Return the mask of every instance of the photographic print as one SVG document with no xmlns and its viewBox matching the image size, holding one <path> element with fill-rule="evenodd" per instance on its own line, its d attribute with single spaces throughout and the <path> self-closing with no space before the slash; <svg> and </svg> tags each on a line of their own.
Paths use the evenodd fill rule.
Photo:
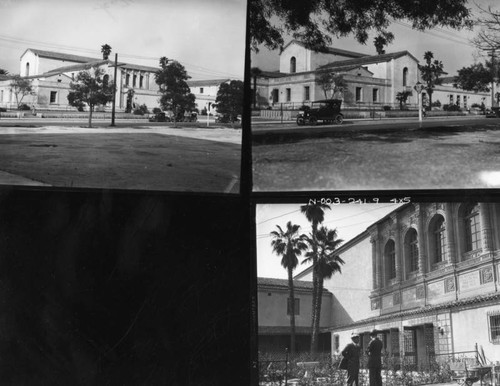
<svg viewBox="0 0 500 386">
<path fill-rule="evenodd" d="M 241 154 L 241 131 L 246 23 L 246 1 L 146 1 L 122 0 L 62 1 L 1 0 L 0 8 L 0 184 L 19 185 L 195 192 L 239 193 Z"/>
<path fill-rule="evenodd" d="M 293 203 L 260 203 L 256 205 L 257 314 L 259 379 L 260 385 L 404 385 L 499 384 L 500 360 L 499 352 L 500 316 L 498 281 L 500 270 L 498 255 L 500 243 L 500 205 L 496 202 L 455 201 L 451 202 L 392 202 L 369 198 L 332 198 L 328 200 L 311 199 Z"/>
<path fill-rule="evenodd" d="M 253 0 L 249 20 L 252 46 L 251 65 L 252 113 L 253 191 L 444 189 L 498 188 L 500 184 L 500 161 L 498 156 L 499 98 L 498 78 L 500 10 L 496 1 L 395 1 L 383 3 L 372 1 L 351 1 L 341 4 L 319 1 L 284 4 L 275 1 Z"/>
</svg>

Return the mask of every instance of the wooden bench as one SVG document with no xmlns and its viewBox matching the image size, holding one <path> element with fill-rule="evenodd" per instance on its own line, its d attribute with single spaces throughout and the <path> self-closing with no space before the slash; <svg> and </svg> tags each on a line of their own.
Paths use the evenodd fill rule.
<svg viewBox="0 0 500 386">
<path fill-rule="evenodd" d="M 459 385 L 472 386 L 474 383 L 479 381 L 479 377 L 469 375 L 469 370 L 465 362 L 450 362 L 450 370 L 452 374 L 451 378 L 459 384 Z"/>
</svg>

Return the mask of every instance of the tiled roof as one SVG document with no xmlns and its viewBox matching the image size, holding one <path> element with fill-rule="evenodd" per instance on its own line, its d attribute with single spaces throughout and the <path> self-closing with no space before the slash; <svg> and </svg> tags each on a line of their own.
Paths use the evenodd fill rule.
<svg viewBox="0 0 500 386">
<path fill-rule="evenodd" d="M 190 87 L 209 86 L 217 86 L 223 83 L 230 81 L 230 79 L 214 79 L 210 80 L 204 80 L 188 81 L 187 83 Z"/>
<path fill-rule="evenodd" d="M 112 63 L 108 60 L 102 60 L 98 61 L 95 61 L 61 67 L 51 70 L 39 76 L 50 76 L 62 73 L 87 70 L 95 66 L 100 66 L 105 64 L 109 64 Z"/>
<path fill-rule="evenodd" d="M 91 57 L 87 57 L 76 55 L 50 51 L 28 48 L 25 52 L 29 50 L 41 57 L 60 60 L 82 63 L 88 62 L 95 61 L 99 60 L 99 58 Z"/>
<path fill-rule="evenodd" d="M 451 84 L 456 82 L 456 77 L 454 76 L 446 76 L 448 77 L 444 77 L 440 78 L 442 84 Z"/>
<path fill-rule="evenodd" d="M 286 73 L 282 73 L 278 71 L 262 71 L 262 73 L 257 77 L 270 78 L 276 78 L 289 76 L 290 75 Z"/>
<path fill-rule="evenodd" d="M 332 47 L 328 47 L 324 49 L 317 52 L 319 52 L 345 56 L 356 58 L 367 56 L 367 55 L 362 53 L 345 50 Z M 306 47 L 306 45 L 302 42 L 297 40 L 293 40 L 287 44 L 283 49 L 286 49 L 290 44 L 295 43 L 300 45 L 304 47 Z"/>
<path fill-rule="evenodd" d="M 261 335 L 286 335 L 290 334 L 290 326 L 258 326 L 258 334 Z M 311 332 L 311 327 L 304 327 L 296 326 L 295 329 L 296 334 L 310 334 Z"/>
<path fill-rule="evenodd" d="M 269 288 L 284 289 L 288 289 L 288 279 L 265 278 L 259 277 L 257 279 L 257 284 L 260 288 L 264 287 Z M 309 281 L 298 280 L 294 280 L 294 288 L 297 290 L 305 290 L 312 291 L 313 287 L 313 282 Z M 327 289 L 323 289 L 323 293 L 330 294 L 330 293 Z"/>
<path fill-rule="evenodd" d="M 366 56 L 354 59 L 333 62 L 319 67 L 319 69 L 325 69 L 333 67 L 342 66 L 359 65 L 363 65 L 383 62 L 387 62 L 393 59 L 395 59 L 403 56 L 408 55 L 412 57 L 416 60 L 409 52 L 405 50 L 406 51 L 401 51 L 393 53 L 384 54 L 380 55 Z"/>
<path fill-rule="evenodd" d="M 155 72 L 159 70 L 159 67 L 157 68 L 149 66 L 138 65 L 134 64 L 124 63 L 118 63 L 118 66 L 121 68 L 132 70 L 142 71 L 151 72 Z"/>
<path fill-rule="evenodd" d="M 477 304 L 485 302 L 496 301 L 500 301 L 500 293 L 492 293 L 494 294 L 480 295 L 464 299 L 447 302 L 441 304 L 431 305 L 410 310 L 403 311 L 370 318 L 351 323 L 345 326 L 335 327 L 336 330 L 340 329 L 374 323 L 378 323 L 387 320 L 392 320 L 396 318 L 401 318 L 414 316 L 433 312 L 445 309 L 450 309 Z M 331 330 L 334 328 L 328 328 L 324 330 Z"/>
</svg>

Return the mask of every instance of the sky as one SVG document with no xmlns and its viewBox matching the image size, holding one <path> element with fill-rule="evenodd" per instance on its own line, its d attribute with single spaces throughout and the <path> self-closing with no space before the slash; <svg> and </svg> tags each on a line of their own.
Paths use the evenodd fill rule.
<svg viewBox="0 0 500 386">
<path fill-rule="evenodd" d="M 275 225 L 279 225 L 282 229 L 286 229 L 286 223 L 290 221 L 301 226 L 299 233 L 310 234 L 311 227 L 304 215 L 300 213 L 300 206 L 307 203 L 300 203 L 296 204 L 259 204 L 256 208 L 256 241 L 257 277 L 287 279 L 287 272 L 281 265 L 281 257 L 273 253 L 271 246 L 272 237 L 268 234 L 277 229 Z M 347 242 L 364 231 L 372 224 L 403 204 L 386 203 L 374 204 L 345 204 L 331 205 L 331 210 L 326 210 L 323 224 L 330 229 L 337 229 L 338 238 Z M 300 264 L 303 258 L 299 256 L 299 265 L 293 274 L 298 274 L 308 266 Z"/>
<path fill-rule="evenodd" d="M 119 61 L 157 67 L 161 56 L 177 60 L 183 64 L 193 80 L 229 78 L 243 80 L 244 70 L 246 16 L 246 0 L 96 0 L 0 0 L 0 67 L 12 73 L 19 73 L 19 58 L 27 48 L 33 48 L 99 58 L 103 57 L 100 51 L 102 44 L 109 44 L 112 48 L 112 59 L 117 52 Z"/>
<path fill-rule="evenodd" d="M 419 61 L 423 62 L 423 56 L 426 51 L 432 51 L 435 59 L 442 61 L 446 72 L 451 76 L 456 75 L 458 69 L 472 64 L 477 61 L 485 61 L 484 53 L 479 53 L 470 41 L 476 36 L 477 30 L 455 30 L 448 28 L 437 28 L 424 32 L 420 32 L 412 29 L 410 23 L 402 20 L 391 24 L 388 30 L 394 33 L 395 39 L 390 45 L 385 47 L 387 53 L 407 50 L 416 57 Z M 279 67 L 278 51 L 270 51 L 261 46 L 258 53 L 252 53 L 252 67 L 258 67 L 263 70 L 276 71 Z M 370 55 L 377 55 L 373 42 L 375 34 L 371 34 L 366 45 L 362 45 L 352 38 L 332 39 L 332 47 L 363 53 Z M 477 0 L 469 2 L 468 6 L 475 15 L 478 11 L 477 4 L 484 8 L 490 5 L 495 9 L 499 9 L 498 0 Z M 289 37 L 285 39 L 285 45 L 292 39 Z"/>
</svg>

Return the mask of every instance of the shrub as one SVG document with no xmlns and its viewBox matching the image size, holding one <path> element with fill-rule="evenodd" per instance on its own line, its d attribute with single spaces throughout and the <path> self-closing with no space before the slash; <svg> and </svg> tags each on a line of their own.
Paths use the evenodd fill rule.
<svg viewBox="0 0 500 386">
<path fill-rule="evenodd" d="M 18 106 L 18 110 L 30 110 L 30 108 L 27 104 L 23 103 Z"/>
<path fill-rule="evenodd" d="M 143 115 L 149 113 L 149 111 L 146 105 L 144 104 L 134 110 L 133 113 L 135 115 Z"/>
<path fill-rule="evenodd" d="M 443 104 L 443 110 L 446 111 L 461 111 L 460 107 L 459 106 L 455 104 L 449 105 L 445 104 L 444 106 Z"/>
<path fill-rule="evenodd" d="M 383 110 L 386 111 L 390 111 L 391 110 L 391 106 L 385 105 L 384 107 L 383 105 Z"/>
<path fill-rule="evenodd" d="M 440 101 L 438 100 L 435 101 L 431 103 L 433 104 L 430 106 L 435 107 L 441 107 L 442 105 Z"/>
<path fill-rule="evenodd" d="M 162 112 L 162 110 L 160 108 L 156 107 L 154 108 L 153 108 L 152 112 L 154 113 L 152 114 L 157 114 Z"/>
<path fill-rule="evenodd" d="M 5 112 L 8 110 L 5 108 L 0 107 L 0 112 Z"/>
</svg>

